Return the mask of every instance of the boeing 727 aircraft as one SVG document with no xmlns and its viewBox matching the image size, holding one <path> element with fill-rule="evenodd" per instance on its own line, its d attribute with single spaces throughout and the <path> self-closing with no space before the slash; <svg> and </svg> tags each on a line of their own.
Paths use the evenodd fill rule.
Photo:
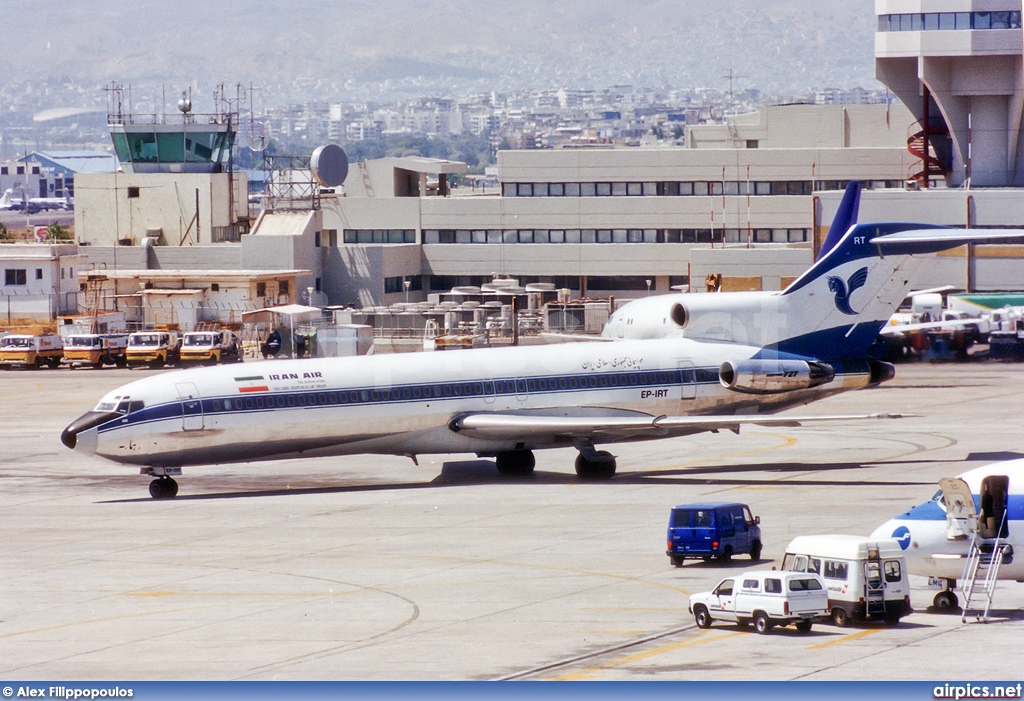
<svg viewBox="0 0 1024 701">
<path fill-rule="evenodd" d="M 971 242 L 1024 238 L 1022 231 L 979 232 L 909 224 L 865 224 L 852 226 L 834 247 L 783 292 L 744 300 L 744 295 L 675 295 L 666 310 L 650 308 L 653 299 L 640 301 L 652 327 L 665 316 L 685 337 L 459 351 L 444 353 L 265 362 L 166 373 L 133 382 L 105 395 L 93 410 L 73 421 L 60 436 L 66 447 L 138 467 L 155 478 L 149 488 L 154 497 L 175 496 L 181 466 L 360 453 L 404 455 L 462 453 L 493 456 L 501 474 L 529 475 L 535 466 L 533 450 L 572 446 L 579 450 L 575 471 L 584 479 L 611 478 L 616 471 L 616 459 L 597 445 L 739 429 L 742 424 L 795 426 L 802 422 L 856 417 L 765 416 L 841 392 L 878 384 L 895 375 L 892 366 L 867 357 L 866 351 L 914 281 L 915 254 L 936 252 Z"/>
</svg>

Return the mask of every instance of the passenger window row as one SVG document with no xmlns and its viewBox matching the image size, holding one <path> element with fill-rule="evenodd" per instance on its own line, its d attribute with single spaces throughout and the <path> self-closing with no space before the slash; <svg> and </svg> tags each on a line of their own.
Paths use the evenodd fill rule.
<svg viewBox="0 0 1024 701">
<path fill-rule="evenodd" d="M 603 373 L 599 374 L 453 383 L 406 387 L 395 387 L 346 391 L 278 394 L 231 399 L 205 400 L 204 411 L 211 412 L 330 405 L 359 404 L 394 401 L 526 394 L 532 392 L 552 392 L 588 389 L 614 388 L 718 382 L 718 369 L 698 369 L 679 371 L 656 371 L 625 373 Z"/>
</svg>

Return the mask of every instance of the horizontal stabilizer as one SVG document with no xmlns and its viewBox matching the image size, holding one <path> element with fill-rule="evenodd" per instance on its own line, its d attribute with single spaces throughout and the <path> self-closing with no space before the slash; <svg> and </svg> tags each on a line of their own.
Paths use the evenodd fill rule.
<svg viewBox="0 0 1024 701">
<path fill-rule="evenodd" d="M 905 324 L 890 325 L 884 326 L 878 334 L 882 336 L 899 337 L 907 333 L 920 330 L 932 330 L 936 329 L 947 330 L 961 330 L 969 326 L 978 324 L 979 319 L 961 319 L 959 320 L 951 320 Z"/>
<path fill-rule="evenodd" d="M 871 238 L 871 244 L 879 246 L 884 254 L 892 248 L 908 254 L 916 252 L 915 247 L 919 247 L 921 252 L 930 252 L 972 243 L 1024 243 L 1024 229 L 967 229 L 923 228 L 921 229 L 910 229 L 896 233 L 882 235 Z"/>
<path fill-rule="evenodd" d="M 738 431 L 741 425 L 751 425 L 781 427 L 794 427 L 807 423 L 872 419 L 894 419 L 905 418 L 910 415 L 888 413 L 812 416 L 761 415 L 705 416 L 658 416 L 642 415 L 620 416 L 547 416 L 506 413 L 474 413 L 456 417 L 449 425 L 451 430 L 477 438 L 506 440 L 571 437 L 600 439 L 602 435 L 609 436 L 636 435 L 651 432 L 666 434 L 679 433 L 683 434 L 723 430 Z"/>
</svg>

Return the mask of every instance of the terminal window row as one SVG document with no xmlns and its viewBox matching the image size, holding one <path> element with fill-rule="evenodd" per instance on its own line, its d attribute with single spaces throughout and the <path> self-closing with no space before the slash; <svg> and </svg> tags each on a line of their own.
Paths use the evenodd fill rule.
<svg viewBox="0 0 1024 701">
<path fill-rule="evenodd" d="M 763 228 L 743 229 L 727 228 L 723 229 L 614 229 L 592 230 L 423 230 L 423 244 L 514 244 L 531 243 L 535 244 L 650 243 L 782 243 L 810 241 L 810 230 L 806 228 Z"/>
<path fill-rule="evenodd" d="M 843 180 L 750 181 L 718 181 L 607 182 L 563 183 L 509 182 L 502 183 L 502 197 L 585 197 L 626 196 L 745 196 L 811 195 L 814 190 L 844 190 L 849 181 Z M 901 181 L 882 180 L 865 183 L 867 189 L 898 188 L 904 186 Z"/>
<path fill-rule="evenodd" d="M 518 276 L 521 285 L 536 283 L 550 283 L 559 289 L 582 290 L 584 280 L 587 291 L 645 291 L 652 276 Z M 491 282 L 491 276 L 456 276 L 436 275 L 430 277 L 429 286 L 430 291 L 447 291 L 460 286 L 480 286 Z M 669 285 L 672 287 L 689 284 L 689 275 L 669 275 Z"/>
<path fill-rule="evenodd" d="M 909 13 L 882 15 L 879 16 L 878 32 L 950 30 L 1017 29 L 1021 28 L 1021 11 L 994 11 L 990 12 L 955 12 Z"/>
<path fill-rule="evenodd" d="M 368 243 L 416 243 L 416 234 L 415 230 L 409 229 L 372 230 L 368 229 L 356 230 L 346 229 L 343 233 L 343 240 L 345 244 Z"/>
<path fill-rule="evenodd" d="M 478 287 L 490 283 L 494 277 L 481 275 L 430 275 L 429 280 L 429 290 L 434 291 L 449 291 L 454 288 L 471 286 Z M 536 283 L 551 283 L 555 288 L 577 290 L 581 289 L 581 276 L 575 275 L 557 275 L 553 276 L 516 276 L 520 284 L 525 285 Z"/>
<path fill-rule="evenodd" d="M 411 275 L 404 277 L 400 276 L 384 278 L 384 293 L 397 293 L 406 291 L 405 282 L 409 282 L 409 291 L 419 291 L 423 288 L 421 275 Z"/>
</svg>

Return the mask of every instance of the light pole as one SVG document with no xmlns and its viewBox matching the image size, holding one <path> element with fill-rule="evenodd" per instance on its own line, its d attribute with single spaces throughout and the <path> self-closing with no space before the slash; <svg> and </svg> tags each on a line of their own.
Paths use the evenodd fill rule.
<svg viewBox="0 0 1024 701">
<path fill-rule="evenodd" d="M 409 292 L 411 284 L 411 281 L 407 279 L 403 280 L 405 292 L 405 301 L 408 306 L 409 303 Z"/>
<path fill-rule="evenodd" d="M 652 281 L 651 279 L 646 279 L 645 282 L 646 282 L 647 292 L 647 296 L 651 295 L 650 294 L 651 289 Z"/>
</svg>

